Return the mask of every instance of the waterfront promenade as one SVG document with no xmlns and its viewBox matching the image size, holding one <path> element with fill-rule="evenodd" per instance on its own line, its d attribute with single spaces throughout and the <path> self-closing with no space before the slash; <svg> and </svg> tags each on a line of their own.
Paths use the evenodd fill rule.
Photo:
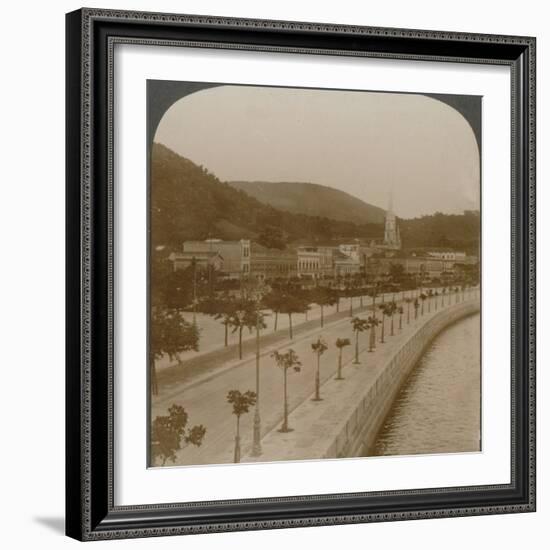
<svg viewBox="0 0 550 550">
<path fill-rule="evenodd" d="M 381 326 L 377 328 L 376 349 L 368 353 L 369 336 L 367 332 L 360 334 L 359 356 L 360 364 L 352 364 L 354 356 L 353 334 L 348 310 L 344 307 L 326 316 L 326 325 L 322 329 L 318 319 L 309 320 L 297 327 L 293 341 L 289 340 L 284 330 L 265 335 L 261 342 L 260 371 L 260 398 L 262 453 L 259 457 L 251 457 L 253 411 L 241 417 L 242 461 L 260 461 L 298 459 L 303 456 L 312 459 L 321 440 L 325 446 L 331 438 L 327 431 L 327 425 L 317 422 L 320 417 L 336 424 L 341 413 L 333 407 L 334 403 L 350 402 L 349 392 L 363 391 L 394 353 L 443 310 L 457 307 L 455 294 L 449 299 L 439 297 L 437 311 L 433 300 L 428 313 L 428 305 L 424 304 L 424 314 L 415 319 L 414 308 L 410 305 L 410 323 L 407 323 L 406 303 L 400 331 L 398 313 L 394 318 L 394 336 L 390 336 L 390 320 L 385 321 L 385 344 L 380 343 Z M 235 418 L 226 399 L 227 392 L 233 389 L 255 391 L 256 363 L 253 344 L 255 340 L 248 340 L 243 360 L 230 357 L 234 350 L 221 350 L 203 354 L 202 370 L 197 367 L 186 377 L 178 377 L 175 368 L 171 377 L 160 377 L 160 393 L 152 398 L 152 417 L 166 413 L 167 408 L 174 403 L 184 406 L 189 416 L 190 425 L 203 424 L 207 431 L 201 447 L 188 447 L 178 452 L 176 465 L 229 463 L 233 461 Z M 282 419 L 283 376 L 270 354 L 275 350 L 286 352 L 290 347 L 294 350 L 302 363 L 301 371 L 288 373 L 289 421 L 295 431 L 283 434 L 277 431 Z M 320 336 L 327 342 L 328 348 L 321 358 L 321 401 L 312 402 L 316 362 L 311 346 Z M 334 344 L 337 338 L 349 338 L 353 343 L 343 350 L 343 381 L 334 380 L 338 362 L 338 351 Z M 354 316 L 365 318 L 373 313 L 365 300 L 364 307 L 355 309 Z M 469 290 L 465 299 L 477 301 L 477 291 Z M 215 353 L 228 354 L 216 361 Z M 387 295 L 384 300 L 389 301 L 392 295 Z M 403 296 L 396 295 L 396 301 Z"/>
</svg>

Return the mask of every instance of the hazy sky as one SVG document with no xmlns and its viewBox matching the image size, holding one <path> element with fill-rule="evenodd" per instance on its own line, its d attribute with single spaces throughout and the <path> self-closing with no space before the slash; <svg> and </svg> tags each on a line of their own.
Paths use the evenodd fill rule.
<svg viewBox="0 0 550 550">
<path fill-rule="evenodd" d="M 316 183 L 340 189 L 369 203 L 387 208 L 389 191 L 393 189 L 395 214 L 407 218 L 436 212 L 461 213 L 464 209 L 479 209 L 479 153 L 473 132 L 463 116 L 448 105 L 422 95 L 238 86 L 222 86 L 197 92 L 179 100 L 169 108 L 160 123 L 154 139 L 185 157 L 204 166 L 222 180 L 302 181 Z"/>
</svg>

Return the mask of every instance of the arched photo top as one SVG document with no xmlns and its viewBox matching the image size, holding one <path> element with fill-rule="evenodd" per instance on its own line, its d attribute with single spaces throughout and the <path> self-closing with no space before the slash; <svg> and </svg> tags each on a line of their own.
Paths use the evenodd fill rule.
<svg viewBox="0 0 550 550">
<path fill-rule="evenodd" d="M 149 117 L 150 143 L 161 143 L 183 157 L 205 167 L 222 181 L 307 182 L 337 189 L 378 207 L 386 208 L 389 190 L 393 191 L 396 215 L 411 218 L 438 211 L 453 214 L 479 209 L 480 165 L 481 98 L 477 96 L 449 96 L 392 92 L 345 90 L 149 81 Z"/>
</svg>

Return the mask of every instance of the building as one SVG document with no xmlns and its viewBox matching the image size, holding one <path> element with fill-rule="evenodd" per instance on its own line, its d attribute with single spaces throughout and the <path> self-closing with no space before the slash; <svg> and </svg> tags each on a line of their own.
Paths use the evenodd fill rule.
<svg viewBox="0 0 550 550">
<path fill-rule="evenodd" d="M 249 240 L 243 239 L 236 241 L 225 241 L 218 239 L 208 239 L 203 241 L 186 241 L 183 245 L 183 252 L 193 254 L 213 252 L 218 253 L 223 259 L 222 273 L 229 278 L 236 279 L 246 277 L 250 274 L 251 246 Z"/>
<path fill-rule="evenodd" d="M 361 272 L 361 263 L 359 254 L 349 255 L 342 252 L 340 247 L 335 250 L 333 255 L 334 271 L 334 275 L 337 277 L 356 274 Z"/>
<path fill-rule="evenodd" d="M 195 264 L 198 269 L 204 271 L 211 269 L 217 272 L 221 271 L 223 267 L 223 257 L 216 251 L 209 251 L 207 252 L 177 252 L 173 253 L 169 256 L 169 260 L 172 261 L 174 271 L 184 270 Z"/>
<path fill-rule="evenodd" d="M 396 251 L 401 249 L 402 245 L 399 226 L 395 215 L 393 211 L 393 194 L 390 193 L 388 208 L 385 213 L 384 230 L 384 235 L 383 239 L 375 239 L 371 241 L 370 246 L 371 249 L 390 251 Z"/>
<path fill-rule="evenodd" d="M 427 252 L 428 256 L 443 260 L 453 261 L 460 262 L 465 262 L 466 258 L 466 252 L 460 252 L 452 251 L 446 250 L 448 251 L 431 251 Z"/>
<path fill-rule="evenodd" d="M 334 248 L 321 246 L 301 246 L 296 249 L 297 257 L 297 271 L 299 277 L 307 277 L 317 279 L 319 278 L 332 277 L 334 273 L 333 258 Z"/>
<path fill-rule="evenodd" d="M 375 278 L 381 279 L 390 274 L 392 265 L 399 265 L 403 266 L 403 273 L 416 279 L 420 282 L 426 280 L 452 278 L 456 272 L 456 262 L 452 260 L 440 259 L 431 256 L 427 255 L 417 255 L 386 257 L 372 257 L 367 260 L 366 269 L 367 276 Z"/>
<path fill-rule="evenodd" d="M 355 261 L 360 262 L 361 248 L 360 244 L 340 244 L 338 247 L 339 252 L 350 258 Z"/>
<path fill-rule="evenodd" d="M 252 242 L 251 249 L 251 255 L 250 268 L 252 277 L 262 280 L 271 280 L 281 278 L 289 278 L 298 276 L 298 256 L 294 250 L 280 250 L 267 248 Z"/>
<path fill-rule="evenodd" d="M 390 193 L 389 203 L 385 218 L 384 243 L 384 247 L 390 249 L 397 250 L 401 249 L 401 241 L 399 228 L 397 223 L 397 219 L 393 211 L 393 193 Z"/>
</svg>

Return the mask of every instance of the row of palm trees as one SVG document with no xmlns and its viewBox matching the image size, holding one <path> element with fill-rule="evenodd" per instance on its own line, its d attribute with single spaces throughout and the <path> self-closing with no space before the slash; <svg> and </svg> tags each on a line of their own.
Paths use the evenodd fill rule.
<svg viewBox="0 0 550 550">
<path fill-rule="evenodd" d="M 395 317 L 398 317 L 398 331 L 403 330 L 403 317 L 408 325 L 425 314 L 425 303 L 427 307 L 427 312 L 431 314 L 432 304 L 435 311 L 452 303 L 451 296 L 455 294 L 455 303 L 465 300 L 469 289 L 454 287 L 437 290 L 415 291 L 403 297 L 406 308 L 400 305 L 393 299 L 389 302 L 378 304 L 377 308 L 381 314 L 380 320 L 376 315 L 376 307 L 373 307 L 373 315 L 363 318 L 356 316 L 350 320 L 355 346 L 353 364 L 360 364 L 360 334 L 369 331 L 368 353 L 376 350 L 376 327 L 381 326 L 379 343 L 386 344 L 386 320 L 389 320 L 389 337 L 395 336 Z M 279 432 L 286 433 L 292 431 L 288 419 L 288 372 L 301 372 L 302 363 L 296 352 L 290 347 L 286 352 L 274 351 L 270 354 L 283 375 L 283 419 Z M 228 393 L 227 399 L 233 406 L 233 412 L 236 416 L 237 421 L 235 441 L 234 462 L 240 462 L 240 416 L 248 412 L 250 407 L 258 404 L 258 396 L 256 392 L 248 391 L 242 394 L 237 390 L 233 390 Z M 321 392 L 321 359 L 324 353 L 330 348 L 323 336 L 318 336 L 316 340 L 311 343 L 311 349 L 316 359 L 314 382 L 314 389 L 312 401 L 317 402 L 322 401 Z M 345 380 L 342 375 L 343 363 L 343 349 L 351 344 L 350 338 L 337 338 L 334 345 L 338 350 L 338 359 L 335 380 Z M 411 315 L 411 307 L 414 312 L 414 319 Z"/>
<path fill-rule="evenodd" d="M 202 302 L 199 309 L 221 321 L 225 328 L 224 347 L 228 347 L 228 337 L 229 331 L 239 334 L 238 347 L 239 359 L 242 359 L 242 335 L 245 328 L 251 331 L 259 326 L 260 330 L 267 328 L 265 321 L 266 314 L 261 312 L 260 308 L 270 309 L 275 316 L 274 320 L 273 331 L 277 331 L 279 314 L 286 314 L 289 320 L 288 327 L 290 340 L 294 339 L 293 315 L 299 313 L 306 314 L 313 304 L 320 306 L 320 327 L 324 328 L 324 307 L 337 305 L 339 301 L 339 294 L 336 289 L 325 287 L 318 287 L 314 289 L 289 288 L 285 289 L 272 289 L 264 293 L 258 298 L 252 300 L 249 296 L 238 298 L 227 295 L 214 299 L 209 299 Z M 466 286 L 424 290 L 420 288 L 408 292 L 420 300 L 422 313 L 424 313 L 424 302 L 428 300 L 427 304 L 430 312 L 433 299 L 441 295 L 441 307 L 443 307 L 445 294 L 450 304 L 452 293 L 455 293 L 457 304 L 460 291 L 464 294 Z M 380 296 L 383 304 L 386 293 L 378 293 L 374 288 L 365 293 L 372 298 L 373 309 L 376 308 L 376 301 Z M 353 296 L 348 294 L 350 302 L 349 316 L 353 318 Z M 361 307 L 364 307 L 363 300 L 363 294 L 361 294 Z M 404 295 L 407 291 L 400 291 L 396 293 Z M 438 302 L 436 298 L 434 306 L 437 310 Z M 259 324 L 257 318 L 258 314 L 261 318 Z M 391 301 L 395 301 L 395 292 Z"/>
</svg>

